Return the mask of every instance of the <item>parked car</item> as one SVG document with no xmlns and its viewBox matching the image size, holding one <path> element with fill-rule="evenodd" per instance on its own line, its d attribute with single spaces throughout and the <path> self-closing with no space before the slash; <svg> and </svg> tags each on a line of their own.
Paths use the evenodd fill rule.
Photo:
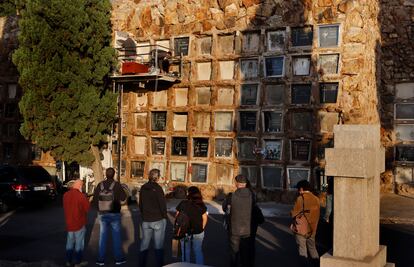
<svg viewBox="0 0 414 267">
<path fill-rule="evenodd" d="M 0 167 L 0 196 L 3 211 L 7 210 L 9 206 L 17 206 L 23 204 L 32 203 L 36 201 L 44 202 L 50 200 L 54 200 L 56 197 L 56 185 L 50 174 L 43 168 L 39 166 L 11 166 L 5 165 Z"/>
</svg>

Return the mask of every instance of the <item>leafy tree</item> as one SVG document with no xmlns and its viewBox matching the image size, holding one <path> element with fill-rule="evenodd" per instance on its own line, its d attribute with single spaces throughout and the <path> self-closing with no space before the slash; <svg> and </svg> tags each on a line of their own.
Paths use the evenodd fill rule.
<svg viewBox="0 0 414 267">
<path fill-rule="evenodd" d="M 55 160 L 74 161 L 86 166 L 91 166 L 98 181 L 102 179 L 102 171 L 99 154 L 99 145 L 106 142 L 116 115 L 116 95 L 109 90 L 109 83 L 108 76 L 115 63 L 115 53 L 111 45 L 110 0 L 26 0 L 23 8 L 18 12 L 20 16 L 19 25 L 20 29 L 19 42 L 19 47 L 13 55 L 13 60 L 20 74 L 19 81 L 24 93 L 19 105 L 24 121 L 20 129 L 23 136 L 34 141 L 45 151 L 50 151 Z"/>
<path fill-rule="evenodd" d="M 18 9 L 19 9 L 23 8 L 25 0 L 2 0 L 0 3 L 0 17 L 3 16 L 15 15 Z"/>
<path fill-rule="evenodd" d="M 16 13 L 16 7 L 14 1 L 15 0 L 5 0 L 0 3 L 0 16 L 3 16 L 12 15 Z"/>
</svg>

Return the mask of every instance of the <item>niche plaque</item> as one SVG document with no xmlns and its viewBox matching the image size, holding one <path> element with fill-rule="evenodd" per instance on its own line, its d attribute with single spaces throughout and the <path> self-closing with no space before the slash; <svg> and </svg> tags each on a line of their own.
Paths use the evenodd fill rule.
<svg viewBox="0 0 414 267">
<path fill-rule="evenodd" d="M 166 127 L 167 116 L 167 112 L 152 112 L 152 131 L 165 131 Z"/>
<path fill-rule="evenodd" d="M 281 132 L 282 128 L 282 112 L 270 111 L 267 111 L 263 112 L 264 127 L 264 131 L 268 133 L 277 132 Z"/>
<path fill-rule="evenodd" d="M 338 72 L 339 54 L 327 54 L 323 55 L 320 55 L 319 58 L 319 71 L 321 75 L 337 74 Z"/>
<path fill-rule="evenodd" d="M 257 99 L 258 89 L 258 85 L 256 84 L 242 84 L 241 87 L 241 105 L 257 105 Z"/>
<path fill-rule="evenodd" d="M 262 166 L 262 186 L 265 188 L 271 188 L 269 189 L 276 188 L 282 188 L 283 186 L 283 182 L 282 169 L 281 167 L 271 166 Z"/>
<path fill-rule="evenodd" d="M 215 156 L 218 157 L 231 157 L 232 153 L 232 149 L 233 139 L 217 138 L 215 141 Z"/>
<path fill-rule="evenodd" d="M 156 137 L 152 138 L 152 154 L 155 155 L 164 155 L 165 147 L 165 138 L 161 138 Z"/>
<path fill-rule="evenodd" d="M 308 104 L 310 103 L 311 95 L 311 84 L 293 84 L 291 90 L 291 103 L 294 104 Z"/>
<path fill-rule="evenodd" d="M 187 154 L 187 138 L 185 137 L 172 137 L 172 141 L 171 154 L 177 156 L 186 156 Z"/>
<path fill-rule="evenodd" d="M 170 166 L 171 170 L 170 173 L 172 182 L 173 181 L 183 182 L 185 181 L 187 166 L 186 168 L 186 163 L 182 162 L 172 162 Z"/>
<path fill-rule="evenodd" d="M 338 46 L 339 36 L 339 25 L 328 25 L 324 26 L 319 26 L 319 46 L 322 47 L 334 47 Z"/>
<path fill-rule="evenodd" d="M 257 116 L 257 112 L 253 111 L 244 111 L 239 113 L 240 115 L 240 131 L 248 131 L 252 132 L 256 131 Z"/>
<path fill-rule="evenodd" d="M 277 57 L 266 57 L 265 60 L 265 71 L 266 77 L 279 77 L 283 76 L 284 72 L 284 56 L 279 56 Z"/>
<path fill-rule="evenodd" d="M 285 31 L 283 30 L 279 30 L 277 31 L 271 31 L 267 32 L 267 43 L 268 51 L 275 51 L 280 52 L 284 50 L 285 46 Z"/>
<path fill-rule="evenodd" d="M 292 46 L 296 47 L 305 46 L 310 46 L 312 45 L 313 37 L 313 32 L 312 27 L 297 27 L 291 29 L 291 34 Z"/>
<path fill-rule="evenodd" d="M 194 154 L 193 152 L 194 157 L 207 157 L 208 155 L 209 139 L 207 138 L 194 138 L 193 140 Z"/>
<path fill-rule="evenodd" d="M 193 163 L 191 166 L 191 181 L 195 183 L 206 183 L 207 181 L 207 164 L 197 164 Z"/>
<path fill-rule="evenodd" d="M 310 157 L 310 148 L 311 142 L 306 140 L 291 140 L 291 160 L 294 161 L 309 161 Z"/>
</svg>

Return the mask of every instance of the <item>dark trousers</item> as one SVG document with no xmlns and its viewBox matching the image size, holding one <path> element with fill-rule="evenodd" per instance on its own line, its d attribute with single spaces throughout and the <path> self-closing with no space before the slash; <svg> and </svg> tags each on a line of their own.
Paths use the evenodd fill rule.
<svg viewBox="0 0 414 267">
<path fill-rule="evenodd" d="M 230 235 L 231 261 L 231 267 L 254 267 L 255 241 L 255 236 L 243 237 Z"/>
</svg>

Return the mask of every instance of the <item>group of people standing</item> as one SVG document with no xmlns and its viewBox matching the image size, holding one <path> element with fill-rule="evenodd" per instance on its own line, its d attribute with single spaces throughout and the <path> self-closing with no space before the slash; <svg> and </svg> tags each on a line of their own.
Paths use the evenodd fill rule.
<svg viewBox="0 0 414 267">
<path fill-rule="evenodd" d="M 235 178 L 236 191 L 227 195 L 223 202 L 222 207 L 225 214 L 225 224 L 228 235 L 230 251 L 230 267 L 253 267 L 255 260 L 255 240 L 258 227 L 264 220 L 263 214 L 257 205 L 256 196 L 245 176 L 238 174 Z M 160 170 L 152 169 L 149 173 L 148 182 L 141 187 L 139 195 L 139 210 L 141 215 L 139 261 L 138 266 L 146 267 L 151 240 L 152 240 L 155 254 L 156 265 L 160 267 L 164 265 L 164 244 L 167 221 L 167 206 L 163 190 L 157 182 L 160 177 Z M 100 226 L 100 234 L 98 254 L 96 264 L 101 266 L 105 264 L 106 248 L 108 232 L 112 232 L 113 251 L 116 265 L 123 264 L 127 261 L 122 250 L 121 233 L 121 202 L 125 201 L 127 196 L 120 183 L 114 180 L 115 172 L 114 168 L 107 168 L 106 173 L 106 180 L 102 181 L 95 189 L 93 199 L 91 204 L 98 210 Z M 88 198 L 81 192 L 82 180 L 78 179 L 74 181 L 70 190 L 63 196 L 63 203 L 67 229 L 66 260 L 66 266 L 86 266 L 87 262 L 82 261 L 88 211 L 90 207 Z M 180 241 L 181 253 L 181 260 L 190 262 L 192 253 L 196 264 L 204 264 L 204 259 L 202 247 L 205 229 L 208 221 L 208 212 L 200 191 L 196 186 L 190 186 L 187 191 L 187 198 L 179 203 L 176 208 L 176 219 L 181 212 L 188 216 L 191 227 L 185 237 Z M 313 232 L 310 238 L 295 235 L 299 253 L 304 261 L 317 260 L 319 257 L 315 247 L 315 237 L 319 213 L 319 200 L 310 191 L 310 184 L 306 181 L 301 181 L 298 185 L 298 190 L 300 194 L 291 213 L 293 217 L 303 208 L 311 211 L 309 215 L 309 219 Z"/>
<path fill-rule="evenodd" d="M 141 187 L 139 195 L 139 208 L 142 220 L 140 227 L 140 243 L 139 266 L 146 266 L 151 240 L 153 240 L 156 263 L 158 267 L 164 266 L 164 243 L 167 220 L 167 210 L 166 201 L 163 190 L 157 182 L 160 177 L 160 170 L 152 169 L 149 173 L 148 182 Z M 114 180 L 115 172 L 114 168 L 107 168 L 106 173 L 106 179 L 96 186 L 91 204 L 97 209 L 99 216 L 100 230 L 98 256 L 96 263 L 99 267 L 105 265 L 107 239 L 110 231 L 112 235 L 113 251 L 116 265 L 121 265 L 127 262 L 122 249 L 121 232 L 121 203 L 125 201 L 127 196 L 120 183 Z M 90 208 L 90 203 L 87 197 L 82 192 L 83 180 L 77 179 L 72 184 L 68 192 L 64 193 L 63 202 L 67 232 L 66 255 L 66 266 L 81 267 L 89 264 L 82 260 L 88 212 Z M 177 216 L 181 211 L 189 216 L 192 227 L 187 236 L 188 244 L 181 242 L 182 248 L 182 259 L 189 262 L 192 249 L 194 254 L 196 263 L 203 264 L 204 260 L 202 249 L 205 228 L 207 223 L 207 208 L 203 201 L 201 192 L 196 186 L 188 187 L 187 199 L 180 202 L 177 207 Z"/>
</svg>

